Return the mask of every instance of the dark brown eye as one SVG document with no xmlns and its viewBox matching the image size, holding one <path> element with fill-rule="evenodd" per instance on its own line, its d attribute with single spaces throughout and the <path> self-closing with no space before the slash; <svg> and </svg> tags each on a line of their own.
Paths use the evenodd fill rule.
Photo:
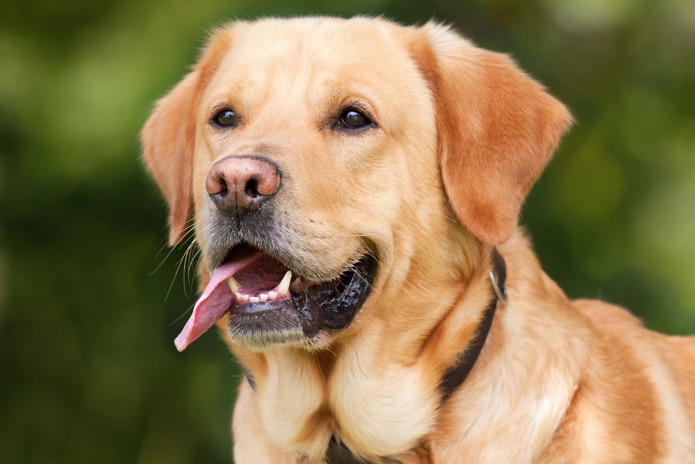
<svg viewBox="0 0 695 464">
<path fill-rule="evenodd" d="M 340 116 L 338 120 L 338 126 L 345 129 L 352 130 L 361 129 L 366 127 L 371 126 L 372 122 L 365 115 L 358 111 L 354 109 L 346 109 Z"/>
<path fill-rule="evenodd" d="M 234 127 L 237 125 L 238 119 L 235 113 L 230 109 L 225 109 L 217 112 L 213 117 L 211 121 L 215 126 L 223 128 L 230 127 Z"/>
</svg>

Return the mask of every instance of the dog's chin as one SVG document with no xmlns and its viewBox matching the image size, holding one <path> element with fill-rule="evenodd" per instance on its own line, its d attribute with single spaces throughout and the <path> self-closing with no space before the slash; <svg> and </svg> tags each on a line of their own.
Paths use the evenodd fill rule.
<svg viewBox="0 0 695 464">
<path fill-rule="evenodd" d="M 311 350 L 321 349 L 328 346 L 336 333 L 348 328 L 369 295 L 376 271 L 376 259 L 368 253 L 334 279 L 306 286 L 292 287 L 286 298 L 273 301 L 258 301 L 250 303 L 235 302 L 229 309 L 229 317 L 227 325 L 227 334 L 232 342 L 242 350 L 263 351 L 279 347 L 296 347 Z"/>
<path fill-rule="evenodd" d="M 248 320 L 237 319 L 231 314 L 227 329 L 227 334 L 234 345 L 243 351 L 258 352 L 266 352 L 281 348 L 295 348 L 310 351 L 318 351 L 329 348 L 332 344 L 334 339 L 333 331 L 320 330 L 316 335 L 309 337 L 300 329 L 295 326 L 278 326 L 277 321 Z"/>
</svg>

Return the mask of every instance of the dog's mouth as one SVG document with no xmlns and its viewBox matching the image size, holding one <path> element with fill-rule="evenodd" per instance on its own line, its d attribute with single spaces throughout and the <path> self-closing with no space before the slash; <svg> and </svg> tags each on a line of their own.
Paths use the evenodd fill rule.
<svg viewBox="0 0 695 464">
<path fill-rule="evenodd" d="M 335 330 L 347 328 L 368 296 L 376 270 L 376 259 L 370 254 L 363 254 L 343 272 L 331 280 L 317 281 L 296 274 L 285 265 L 268 253 L 250 245 L 242 244 L 231 249 L 221 264 L 213 271 L 209 282 L 196 304 L 191 315 L 184 328 L 175 341 L 178 350 L 182 351 L 229 312 L 228 332 L 232 340 L 246 348 L 262 348 L 272 344 L 305 343 L 318 335 L 322 329 Z"/>
</svg>

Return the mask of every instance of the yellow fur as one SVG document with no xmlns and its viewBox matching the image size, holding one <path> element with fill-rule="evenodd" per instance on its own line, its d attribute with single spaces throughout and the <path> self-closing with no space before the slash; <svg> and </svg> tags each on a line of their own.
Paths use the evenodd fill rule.
<svg viewBox="0 0 695 464">
<path fill-rule="evenodd" d="M 379 19 L 308 18 L 234 23 L 217 31 L 190 76 L 159 103 L 143 133 L 146 160 L 171 206 L 172 241 L 181 236 L 187 213 L 193 209 L 198 244 L 206 258 L 210 240 L 209 219 L 214 208 L 203 187 L 211 164 L 225 156 L 262 154 L 281 166 L 285 191 L 275 200 L 293 247 L 317 278 L 335 275 L 359 255 L 372 251 L 378 259 L 378 273 L 371 294 L 349 328 L 338 332 L 323 331 L 313 345 L 296 343 L 247 352 L 230 342 L 230 347 L 258 385 L 255 392 L 243 381 L 234 414 L 235 463 L 321 463 L 332 435 L 345 443 L 356 455 L 375 462 L 386 456 L 404 463 L 695 463 L 695 343 L 690 339 L 673 339 L 649 332 L 623 310 L 598 302 L 571 302 L 543 272 L 516 223 L 521 204 L 572 120 L 566 109 L 505 56 L 479 49 L 447 28 L 431 23 L 421 27 L 404 27 Z M 485 348 L 466 382 L 440 408 L 439 381 L 474 335 L 481 313 L 493 296 L 487 276 L 493 244 L 507 260 L 509 303 L 499 307 Z M 333 131 L 325 122 L 354 100 L 369 107 L 379 128 L 357 136 Z M 214 131 L 207 125 L 213 106 L 223 101 L 243 116 L 233 133 Z M 200 281 L 207 283 L 210 269 L 203 263 Z M 218 323 L 224 333 L 226 318 Z"/>
</svg>

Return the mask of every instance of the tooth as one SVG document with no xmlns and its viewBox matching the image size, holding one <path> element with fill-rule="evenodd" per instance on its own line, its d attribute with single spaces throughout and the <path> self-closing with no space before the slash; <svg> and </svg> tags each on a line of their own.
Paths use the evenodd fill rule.
<svg viewBox="0 0 695 464">
<path fill-rule="evenodd" d="M 237 293 L 240 288 L 240 284 L 232 277 L 228 277 L 227 282 L 228 286 L 232 293 Z"/>
<path fill-rule="evenodd" d="M 242 298 L 245 303 L 248 303 L 250 299 L 248 295 L 242 295 Z"/>
<path fill-rule="evenodd" d="M 243 295 L 237 291 L 235 292 L 236 300 L 239 302 L 243 300 Z"/>
<path fill-rule="evenodd" d="M 292 273 L 289 269 L 284 276 L 282 280 L 278 286 L 278 293 L 284 295 L 288 295 L 289 293 L 289 288 L 290 282 L 292 278 Z"/>
<path fill-rule="evenodd" d="M 250 297 L 250 303 L 257 303 L 261 300 L 257 297 Z"/>
<path fill-rule="evenodd" d="M 299 277 L 297 277 L 292 284 L 294 286 L 300 285 L 301 283 L 301 278 Z"/>
<path fill-rule="evenodd" d="M 270 291 L 268 294 L 268 298 L 272 301 L 277 299 L 278 293 L 275 291 Z"/>
<path fill-rule="evenodd" d="M 268 300 L 269 296 L 268 294 L 263 293 L 259 295 L 260 300 L 264 302 L 266 302 Z"/>
</svg>

